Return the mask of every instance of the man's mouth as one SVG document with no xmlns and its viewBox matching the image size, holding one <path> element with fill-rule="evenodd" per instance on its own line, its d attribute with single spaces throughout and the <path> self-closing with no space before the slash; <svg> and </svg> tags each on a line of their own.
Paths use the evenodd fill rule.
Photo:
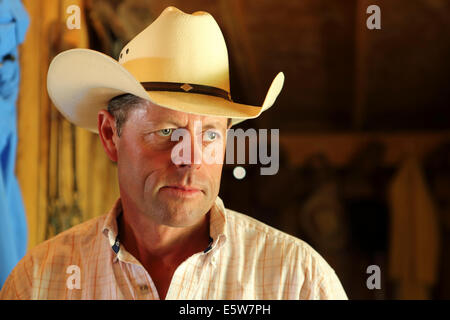
<svg viewBox="0 0 450 320">
<path fill-rule="evenodd" d="M 175 196 L 187 197 L 191 197 L 199 195 L 201 193 L 201 189 L 198 188 L 193 186 L 181 185 L 168 185 L 170 186 L 165 186 L 161 188 L 161 191 L 166 191 L 171 194 Z"/>
</svg>

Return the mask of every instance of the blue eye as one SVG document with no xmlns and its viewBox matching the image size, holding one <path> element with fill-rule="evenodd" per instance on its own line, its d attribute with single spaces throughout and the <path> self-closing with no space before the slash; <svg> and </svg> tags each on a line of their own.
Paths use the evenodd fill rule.
<svg viewBox="0 0 450 320">
<path fill-rule="evenodd" d="M 212 141 L 216 140 L 219 136 L 219 134 L 218 133 L 214 131 L 209 130 L 205 132 L 205 135 L 204 140 L 207 141 Z"/>
<path fill-rule="evenodd" d="M 157 131 L 157 134 L 163 137 L 167 137 L 170 136 L 173 131 L 173 129 L 164 129 Z"/>
</svg>

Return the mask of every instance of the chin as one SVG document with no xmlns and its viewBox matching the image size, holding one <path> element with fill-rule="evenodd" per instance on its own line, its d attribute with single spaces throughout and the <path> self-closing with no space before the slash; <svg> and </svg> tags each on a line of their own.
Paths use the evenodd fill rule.
<svg viewBox="0 0 450 320">
<path fill-rule="evenodd" d="M 193 212 L 185 212 L 181 213 L 177 212 L 171 212 L 166 214 L 164 221 L 165 220 L 163 224 L 168 226 L 175 227 L 188 227 L 192 226 L 196 224 L 204 217 L 206 213 L 202 214 L 203 213 Z"/>
<path fill-rule="evenodd" d="M 172 227 L 186 227 L 194 225 L 199 222 L 204 215 L 210 210 L 208 209 L 202 210 L 203 205 L 195 204 L 191 204 L 184 202 L 179 202 L 173 203 L 168 204 L 164 204 L 159 207 L 156 212 L 158 212 L 154 218 L 160 224 Z M 148 212 L 155 212 L 153 209 Z"/>
</svg>

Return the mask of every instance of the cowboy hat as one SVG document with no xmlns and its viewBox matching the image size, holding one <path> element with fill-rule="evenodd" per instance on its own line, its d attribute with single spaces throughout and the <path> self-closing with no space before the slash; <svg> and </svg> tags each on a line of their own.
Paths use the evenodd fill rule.
<svg viewBox="0 0 450 320">
<path fill-rule="evenodd" d="M 231 100 L 230 91 L 227 49 L 224 38 L 217 23 L 209 13 L 201 12 L 187 14 L 173 7 L 167 7 L 157 19 L 128 43 L 122 50 L 117 61 L 106 55 L 90 49 L 71 49 L 58 54 L 50 64 L 47 77 L 47 87 L 49 95 L 54 104 L 69 121 L 90 131 L 97 132 L 97 114 L 99 110 L 106 109 L 109 101 L 116 96 L 128 93 L 138 96 L 157 105 L 182 112 L 231 118 L 233 125 L 250 118 L 255 118 L 273 105 L 283 86 L 284 76 L 281 72 L 274 79 L 261 106 L 254 106 L 237 103 Z"/>
</svg>

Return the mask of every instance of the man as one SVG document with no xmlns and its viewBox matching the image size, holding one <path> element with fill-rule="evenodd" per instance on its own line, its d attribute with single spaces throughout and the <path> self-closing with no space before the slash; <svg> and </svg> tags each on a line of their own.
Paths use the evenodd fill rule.
<svg viewBox="0 0 450 320">
<path fill-rule="evenodd" d="M 170 6 L 148 27 L 126 45 L 117 61 L 92 50 L 74 49 L 62 53 L 55 58 L 49 68 L 48 81 L 49 94 L 56 106 L 73 123 L 98 133 L 108 157 L 117 164 L 120 198 L 108 214 L 88 221 L 60 234 L 31 250 L 10 275 L 1 293 L 1 298 L 14 299 L 347 299 L 346 295 L 334 271 L 317 252 L 304 242 L 242 214 L 226 209 L 218 195 L 228 127 L 244 120 L 256 117 L 272 106 L 283 85 L 284 77 L 281 73 L 274 79 L 262 107 L 248 106 L 233 102 L 229 95 L 228 58 L 225 43 L 219 27 L 211 15 L 202 11 L 190 15 Z M 220 161 L 206 161 L 208 156 Z"/>
</svg>

